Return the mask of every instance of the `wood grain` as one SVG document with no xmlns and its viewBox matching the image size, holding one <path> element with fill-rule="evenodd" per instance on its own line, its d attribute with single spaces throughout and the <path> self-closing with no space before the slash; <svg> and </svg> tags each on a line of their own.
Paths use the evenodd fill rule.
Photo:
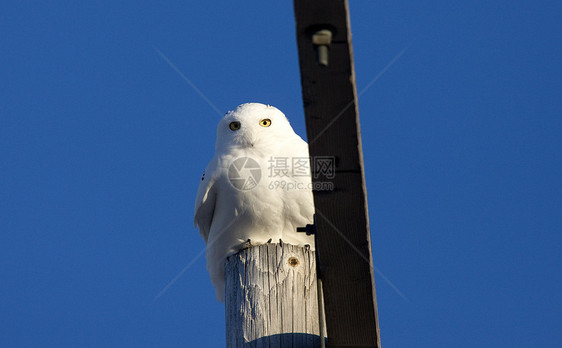
<svg viewBox="0 0 562 348">
<path fill-rule="evenodd" d="M 227 259 L 226 264 L 226 294 L 225 303 L 227 347 L 320 347 L 318 311 L 316 265 L 314 253 L 311 249 L 285 244 L 266 244 L 245 249 Z"/>
</svg>

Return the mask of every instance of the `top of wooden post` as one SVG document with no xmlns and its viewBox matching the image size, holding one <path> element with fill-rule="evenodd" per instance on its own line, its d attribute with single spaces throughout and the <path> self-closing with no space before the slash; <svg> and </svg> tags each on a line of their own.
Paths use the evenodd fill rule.
<svg viewBox="0 0 562 348">
<path fill-rule="evenodd" d="M 227 347 L 231 348 L 238 347 L 320 347 L 320 337 L 315 254 L 311 249 L 287 244 L 265 244 L 244 249 L 227 259 L 225 269 L 227 289 L 225 303 Z"/>
</svg>

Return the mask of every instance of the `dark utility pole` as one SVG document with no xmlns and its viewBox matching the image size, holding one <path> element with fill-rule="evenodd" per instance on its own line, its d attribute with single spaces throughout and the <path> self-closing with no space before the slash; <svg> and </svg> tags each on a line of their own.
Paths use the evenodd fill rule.
<svg viewBox="0 0 562 348">
<path fill-rule="evenodd" d="M 320 188 L 326 188 L 326 182 L 333 183 L 333 190 L 314 190 L 314 199 L 316 211 L 316 232 L 319 272 L 323 287 L 328 347 L 380 347 L 380 336 L 374 278 L 364 170 L 352 48 L 348 4 L 347 0 L 294 0 L 303 100 L 313 173 L 313 182 Z"/>
</svg>

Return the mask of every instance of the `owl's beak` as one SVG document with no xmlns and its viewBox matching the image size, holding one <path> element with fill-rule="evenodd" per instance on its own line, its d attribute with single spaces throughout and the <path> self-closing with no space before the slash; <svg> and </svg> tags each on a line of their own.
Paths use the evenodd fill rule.
<svg viewBox="0 0 562 348">
<path fill-rule="evenodd" d="M 254 147 L 255 142 L 254 140 L 244 139 L 240 139 L 242 140 L 238 142 L 238 144 L 244 147 Z"/>
<path fill-rule="evenodd" d="M 254 145 L 256 142 L 256 136 L 252 133 L 247 133 L 246 136 L 246 145 L 249 147 L 254 147 Z"/>
</svg>

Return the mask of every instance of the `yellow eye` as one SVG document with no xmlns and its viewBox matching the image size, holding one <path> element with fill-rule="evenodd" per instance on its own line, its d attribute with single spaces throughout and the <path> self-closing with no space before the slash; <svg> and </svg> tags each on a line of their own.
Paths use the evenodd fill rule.
<svg viewBox="0 0 562 348">
<path fill-rule="evenodd" d="M 229 123 L 229 128 L 233 131 L 235 131 L 239 129 L 240 129 L 241 125 L 240 122 L 236 121 Z"/>
<path fill-rule="evenodd" d="M 269 119 L 264 119 L 259 122 L 259 124 L 263 127 L 269 127 L 271 124 L 271 120 Z"/>
</svg>

